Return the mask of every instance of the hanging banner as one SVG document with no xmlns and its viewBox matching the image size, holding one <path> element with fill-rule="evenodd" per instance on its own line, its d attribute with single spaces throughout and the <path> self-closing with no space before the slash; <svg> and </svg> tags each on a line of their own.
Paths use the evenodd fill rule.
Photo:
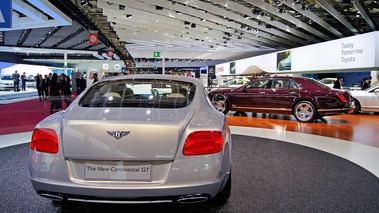
<svg viewBox="0 0 379 213">
<path fill-rule="evenodd" d="M 1 0 L 0 9 L 0 28 L 11 28 L 12 26 L 12 1 L 10 0 Z"/>
<path fill-rule="evenodd" d="M 90 31 L 89 36 L 89 43 L 94 45 L 97 44 L 98 44 L 98 36 L 97 31 Z"/>
</svg>

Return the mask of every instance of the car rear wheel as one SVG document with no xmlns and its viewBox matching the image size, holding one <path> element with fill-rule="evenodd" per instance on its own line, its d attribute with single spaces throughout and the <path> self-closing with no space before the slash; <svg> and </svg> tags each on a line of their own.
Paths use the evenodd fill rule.
<svg viewBox="0 0 379 213">
<path fill-rule="evenodd" d="M 314 120 L 317 116 L 317 112 L 315 107 L 311 102 L 307 101 L 299 101 L 295 106 L 293 110 L 293 114 L 298 121 L 303 122 L 310 122 Z"/>
<path fill-rule="evenodd" d="M 354 99 L 355 106 L 354 113 L 359 113 L 361 109 L 361 106 L 358 100 L 356 99 Z"/>
<path fill-rule="evenodd" d="M 212 97 L 212 104 L 215 109 L 225 114 L 227 114 L 229 111 L 228 102 L 225 96 L 224 95 L 216 94 Z"/>
</svg>

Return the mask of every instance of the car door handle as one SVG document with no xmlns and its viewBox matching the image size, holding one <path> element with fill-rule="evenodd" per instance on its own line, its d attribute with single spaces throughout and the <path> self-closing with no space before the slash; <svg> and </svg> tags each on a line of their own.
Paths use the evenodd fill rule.
<svg viewBox="0 0 379 213">
<path fill-rule="evenodd" d="M 294 95 L 298 94 L 295 92 L 290 92 L 289 94 Z"/>
<path fill-rule="evenodd" d="M 265 94 L 265 92 L 259 92 L 259 94 Z"/>
</svg>

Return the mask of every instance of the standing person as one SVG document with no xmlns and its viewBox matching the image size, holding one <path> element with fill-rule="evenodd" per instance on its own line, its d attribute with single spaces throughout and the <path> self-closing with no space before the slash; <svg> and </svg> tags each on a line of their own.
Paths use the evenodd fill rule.
<svg viewBox="0 0 379 213">
<path fill-rule="evenodd" d="M 27 79 L 26 72 L 22 72 L 24 73 L 21 75 L 22 89 L 22 91 L 26 91 L 26 81 Z"/>
<path fill-rule="evenodd" d="M 45 101 L 48 97 L 48 90 L 49 80 L 48 75 L 45 74 L 43 79 L 44 85 L 44 87 Z"/>
<path fill-rule="evenodd" d="M 339 76 L 335 82 L 333 88 L 338 89 L 342 89 L 343 80 L 341 76 Z"/>
<path fill-rule="evenodd" d="M 52 76 L 50 85 L 49 90 L 49 95 L 51 103 L 50 110 L 50 114 L 54 114 L 54 113 L 58 112 L 58 110 L 62 108 L 62 102 L 61 98 L 63 94 L 61 88 L 60 83 L 58 79 L 58 76 L 55 72 Z"/>
<path fill-rule="evenodd" d="M 255 72 L 253 72 L 251 78 L 250 77 L 250 82 L 255 81 L 253 80 L 257 79 L 257 76 Z"/>
<path fill-rule="evenodd" d="M 69 76 L 65 76 L 65 81 L 63 89 L 64 101 L 66 105 L 67 108 L 71 103 L 71 87 L 70 78 Z"/>
<path fill-rule="evenodd" d="M 80 75 L 77 75 L 75 79 L 76 87 L 77 88 L 76 95 L 79 95 L 81 92 L 80 77 Z"/>
<path fill-rule="evenodd" d="M 375 85 L 379 84 L 379 75 L 377 75 L 377 79 L 372 82 L 370 86 L 375 86 Z"/>
<path fill-rule="evenodd" d="M 20 75 L 17 70 L 14 71 L 16 72 L 12 74 L 12 78 L 14 83 L 13 87 L 14 85 L 14 92 L 18 92 L 20 91 L 19 88 Z"/>
<path fill-rule="evenodd" d="M 47 99 L 50 99 L 50 91 L 52 76 L 54 74 L 50 73 L 49 73 L 46 86 L 47 93 L 48 95 L 47 94 Z"/>
<path fill-rule="evenodd" d="M 80 83 L 81 92 L 83 92 L 86 88 L 87 83 L 85 78 L 83 77 L 85 76 L 81 76 Z"/>
<path fill-rule="evenodd" d="M 44 82 L 42 75 L 40 74 L 41 75 L 37 76 L 36 81 L 36 87 L 37 89 L 40 102 L 42 102 L 42 101 L 44 98 L 45 85 Z"/>
<path fill-rule="evenodd" d="M 93 73 L 93 77 L 94 81 L 93 79 L 93 84 L 97 82 L 98 80 L 98 74 L 97 73 Z"/>
<path fill-rule="evenodd" d="M 367 78 L 363 78 L 361 85 L 361 89 L 364 90 L 368 88 L 369 88 L 368 81 L 368 79 Z"/>
</svg>

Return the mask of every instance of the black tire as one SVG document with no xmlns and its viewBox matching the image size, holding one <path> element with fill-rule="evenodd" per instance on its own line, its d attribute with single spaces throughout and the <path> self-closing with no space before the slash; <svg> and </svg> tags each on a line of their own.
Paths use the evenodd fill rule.
<svg viewBox="0 0 379 213">
<path fill-rule="evenodd" d="M 357 114 L 358 113 L 361 111 L 361 106 L 358 100 L 356 99 L 354 99 L 355 104 L 355 108 L 353 113 Z"/>
<path fill-rule="evenodd" d="M 296 119 L 297 120 L 301 122 L 312 122 L 318 115 L 316 107 L 309 101 L 305 101 L 305 100 L 297 102 L 293 108 L 293 114 Z"/>
<path fill-rule="evenodd" d="M 230 196 L 231 192 L 231 184 L 232 186 L 231 179 L 232 176 L 230 172 L 228 180 L 226 184 L 222 190 L 209 202 L 213 205 L 221 205 L 225 204 L 228 200 Z"/>
<path fill-rule="evenodd" d="M 211 102 L 213 107 L 217 110 L 223 113 L 223 114 L 227 114 L 229 111 L 228 101 L 226 97 L 224 95 L 218 94 L 216 94 L 212 97 Z"/>
</svg>

